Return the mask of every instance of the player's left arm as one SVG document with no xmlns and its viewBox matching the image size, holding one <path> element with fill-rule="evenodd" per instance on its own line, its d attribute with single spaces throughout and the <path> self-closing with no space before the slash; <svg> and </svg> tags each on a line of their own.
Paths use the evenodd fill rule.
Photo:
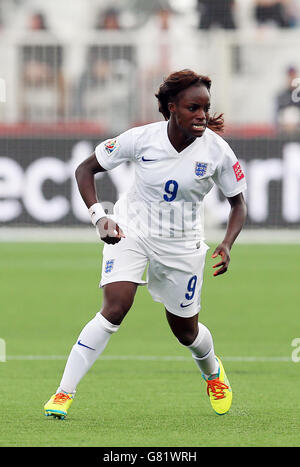
<svg viewBox="0 0 300 467">
<path fill-rule="evenodd" d="M 220 275 L 226 272 L 228 268 L 230 260 L 230 251 L 233 244 L 235 240 L 239 234 L 244 224 L 246 218 L 247 212 L 246 204 L 242 193 L 240 193 L 235 196 L 231 197 L 227 197 L 230 204 L 231 208 L 229 215 L 227 227 L 225 236 L 223 241 L 218 245 L 213 254 L 211 258 L 215 258 L 220 255 L 221 257 L 221 261 L 215 264 L 212 268 L 219 268 L 214 272 L 214 276 Z"/>
</svg>

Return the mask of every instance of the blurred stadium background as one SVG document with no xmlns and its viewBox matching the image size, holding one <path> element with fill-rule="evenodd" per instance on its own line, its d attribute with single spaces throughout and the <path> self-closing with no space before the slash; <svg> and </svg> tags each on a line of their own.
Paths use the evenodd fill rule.
<svg viewBox="0 0 300 467">
<path fill-rule="evenodd" d="M 248 221 L 240 239 L 262 241 L 298 241 L 300 222 L 300 65 L 299 51 L 300 31 L 300 0 L 116 0 L 112 2 L 104 0 L 0 0 L 0 240 L 95 239 L 87 212 L 79 196 L 74 178 L 74 170 L 82 160 L 91 154 L 96 144 L 129 128 L 161 119 L 154 94 L 162 80 L 169 72 L 185 68 L 209 75 L 212 80 L 212 112 L 224 112 L 226 128 L 224 137 L 233 147 L 247 175 Z M 98 177 L 99 195 L 109 210 L 118 197 L 132 182 L 132 166 L 122 166 Z M 225 226 L 229 205 L 215 188 L 206 199 L 206 231 L 214 233 Z"/>
</svg>

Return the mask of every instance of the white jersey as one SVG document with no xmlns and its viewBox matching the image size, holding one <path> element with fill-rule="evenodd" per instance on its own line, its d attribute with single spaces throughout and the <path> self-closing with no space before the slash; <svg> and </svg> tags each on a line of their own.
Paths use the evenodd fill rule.
<svg viewBox="0 0 300 467">
<path fill-rule="evenodd" d="M 95 154 L 100 165 L 107 170 L 113 169 L 123 162 L 130 161 L 135 165 L 135 179 L 134 183 L 127 193 L 114 206 L 114 218 L 126 234 L 130 232 L 146 239 L 190 240 L 202 240 L 204 228 L 203 207 L 203 199 L 215 183 L 226 197 L 232 197 L 246 190 L 246 183 L 244 175 L 235 154 L 225 140 L 209 129 L 206 129 L 202 137 L 197 138 L 179 154 L 168 139 L 167 128 L 168 122 L 162 121 L 154 123 L 130 129 L 117 137 L 103 142 L 96 147 Z"/>
</svg>

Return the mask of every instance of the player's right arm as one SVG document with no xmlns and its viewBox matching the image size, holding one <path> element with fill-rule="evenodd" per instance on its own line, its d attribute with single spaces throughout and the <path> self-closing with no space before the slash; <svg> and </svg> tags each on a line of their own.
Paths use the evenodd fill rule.
<svg viewBox="0 0 300 467">
<path fill-rule="evenodd" d="M 95 182 L 95 176 L 97 173 L 107 171 L 99 163 L 96 157 L 95 153 L 94 153 L 82 162 L 77 168 L 75 172 L 75 175 L 79 191 L 84 202 L 88 209 L 96 203 L 99 203 Z M 112 244 L 118 243 L 124 235 L 120 227 L 111 219 L 107 217 L 103 217 L 97 222 L 96 226 L 99 236 L 105 243 Z"/>
</svg>

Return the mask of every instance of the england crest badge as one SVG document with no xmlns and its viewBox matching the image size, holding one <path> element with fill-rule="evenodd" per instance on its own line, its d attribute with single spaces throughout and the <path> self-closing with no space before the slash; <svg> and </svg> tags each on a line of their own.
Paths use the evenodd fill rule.
<svg viewBox="0 0 300 467">
<path fill-rule="evenodd" d="M 202 177 L 206 174 L 208 165 L 207 163 L 199 162 L 195 162 L 195 172 L 196 176 L 201 177 Z"/>
</svg>

